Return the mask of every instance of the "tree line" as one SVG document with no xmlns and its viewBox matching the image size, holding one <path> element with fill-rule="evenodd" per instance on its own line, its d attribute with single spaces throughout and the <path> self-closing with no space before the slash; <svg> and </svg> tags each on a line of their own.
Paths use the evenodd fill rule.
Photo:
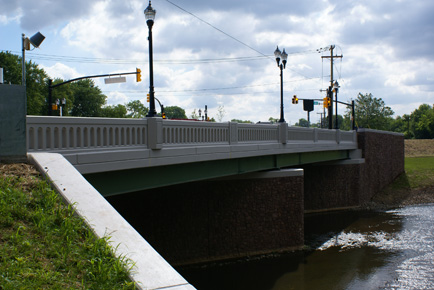
<svg viewBox="0 0 434 290">
<path fill-rule="evenodd" d="M 52 90 L 52 99 L 54 103 L 58 100 L 65 100 L 65 104 L 62 108 L 62 116 L 89 117 L 131 118 L 142 118 L 146 116 L 148 112 L 148 108 L 138 100 L 131 101 L 125 104 L 111 105 L 107 105 L 107 96 L 97 87 L 92 79 L 84 79 L 57 87 Z M 31 61 L 26 62 L 26 78 L 27 112 L 28 115 L 48 115 L 49 108 L 48 99 L 48 85 L 49 77 L 46 72 L 35 63 Z M 22 74 L 21 68 L 22 64 L 22 58 L 9 52 L 0 52 L 0 65 L 3 69 L 4 81 L 5 84 L 21 84 Z M 163 108 L 167 118 L 186 118 L 184 109 L 177 106 L 170 106 Z M 52 86 L 64 82 L 63 79 L 58 78 L 53 81 Z M 52 114 L 59 114 L 59 110 L 55 110 Z"/>
<path fill-rule="evenodd" d="M 393 118 L 394 112 L 381 98 L 377 98 L 369 93 L 364 94 L 359 93 L 355 101 L 355 123 L 357 128 L 366 128 L 403 133 L 405 138 L 428 139 L 434 138 L 434 107 L 424 103 L 411 113 Z M 148 112 L 148 108 L 138 100 L 131 101 L 125 104 L 113 105 L 107 105 L 107 98 L 91 79 L 85 79 L 63 85 L 52 90 L 52 100 L 67 100 L 63 108 L 63 116 L 90 117 L 135 118 L 144 118 Z M 48 85 L 49 75 L 35 63 L 31 61 L 25 63 L 26 70 L 27 115 L 48 115 Z M 4 70 L 4 84 L 21 84 L 21 57 L 9 52 L 0 52 L 0 65 Z M 177 106 L 168 106 L 163 109 L 168 119 L 187 119 L 185 110 Z M 351 117 L 351 109 L 347 108 L 343 115 L 338 115 L 338 128 L 344 130 L 350 130 L 352 122 Z M 323 118 L 319 124 L 308 124 L 307 120 L 302 118 L 295 124 L 296 126 L 327 127 L 327 119 Z M 217 118 L 220 122 L 225 113 L 223 106 L 218 109 Z M 63 83 L 63 79 L 54 79 L 53 85 Z M 196 111 L 192 111 L 190 118 L 198 119 Z M 247 120 L 232 119 L 235 122 L 252 123 Z M 269 122 L 277 122 L 276 118 L 270 117 Z M 216 121 L 213 117 L 210 121 Z"/>
</svg>

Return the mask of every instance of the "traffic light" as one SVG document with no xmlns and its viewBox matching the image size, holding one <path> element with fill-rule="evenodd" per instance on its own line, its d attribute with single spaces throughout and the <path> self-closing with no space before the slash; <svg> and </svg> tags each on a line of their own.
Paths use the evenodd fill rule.
<svg viewBox="0 0 434 290">
<path fill-rule="evenodd" d="M 330 107 L 331 105 L 331 98 L 327 97 L 323 98 L 323 107 L 326 108 Z"/>
<path fill-rule="evenodd" d="M 163 117 L 161 118 L 166 119 L 166 115 L 163 111 L 162 116 Z"/>
<path fill-rule="evenodd" d="M 294 104 L 298 104 L 298 100 L 299 100 L 295 94 L 292 99 L 292 103 Z"/>
<path fill-rule="evenodd" d="M 147 101 L 149 104 L 150 100 L 150 94 L 147 94 Z"/>
<path fill-rule="evenodd" d="M 141 69 L 137 68 L 136 69 L 136 82 L 141 82 Z"/>
</svg>

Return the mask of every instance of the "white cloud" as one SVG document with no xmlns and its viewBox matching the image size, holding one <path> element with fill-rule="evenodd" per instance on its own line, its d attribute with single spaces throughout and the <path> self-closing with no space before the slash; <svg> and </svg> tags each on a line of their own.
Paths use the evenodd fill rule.
<svg viewBox="0 0 434 290">
<path fill-rule="evenodd" d="M 208 104 L 210 112 L 217 111 L 218 104 L 224 105 L 227 114 L 223 120 L 238 119 L 257 121 L 279 116 L 280 100 L 280 88 L 279 71 L 272 55 L 276 45 L 290 53 L 284 76 L 285 119 L 293 124 L 306 116 L 301 105 L 291 105 L 292 94 L 307 98 L 323 98 L 319 90 L 329 86 L 330 63 L 314 50 L 336 43 L 336 54 L 343 53 L 344 58 L 335 62 L 334 73 L 341 85 L 340 96 L 343 100 L 354 99 L 359 92 L 372 93 L 374 97 L 381 98 L 399 114 L 408 113 L 422 103 L 434 103 L 434 86 L 431 77 L 434 66 L 434 53 L 431 47 L 434 42 L 434 21 L 431 16 L 434 6 L 432 1 L 361 1 L 325 0 L 289 1 L 278 0 L 262 1 L 192 1 L 173 1 L 224 32 L 219 31 L 165 1 L 152 1 L 158 15 L 153 28 L 154 52 L 154 81 L 157 97 L 167 106 L 181 106 L 189 113 Z M 31 2 L 23 0 L 6 2 L 4 12 L 0 14 L 0 25 L 6 21 L 22 21 L 21 26 L 31 27 L 33 31 L 39 27 L 49 26 L 52 32 L 45 32 L 44 53 L 103 59 L 98 63 L 79 62 L 70 64 L 56 60 L 56 62 L 41 61 L 40 65 L 52 76 L 68 79 L 79 76 L 131 70 L 139 66 L 142 70 L 142 82 L 106 87 L 97 79 L 96 84 L 109 95 L 109 104 L 123 103 L 135 99 L 145 99 L 148 88 L 148 31 L 143 14 L 147 1 L 104 1 L 94 0 Z M 196 63 L 190 61 L 247 57 L 259 57 L 252 60 Z M 108 63 L 112 59 L 131 60 L 118 63 Z M 261 54 L 270 55 L 270 59 L 260 58 Z M 23 19 L 40 14 L 39 18 Z M 310 118 L 317 118 L 315 111 Z"/>
<path fill-rule="evenodd" d="M 61 63 L 55 63 L 55 64 L 51 66 L 39 65 L 48 75 L 49 76 L 53 79 L 59 78 L 60 79 L 67 80 L 77 78 L 83 76 L 74 68 L 73 68 Z"/>
</svg>

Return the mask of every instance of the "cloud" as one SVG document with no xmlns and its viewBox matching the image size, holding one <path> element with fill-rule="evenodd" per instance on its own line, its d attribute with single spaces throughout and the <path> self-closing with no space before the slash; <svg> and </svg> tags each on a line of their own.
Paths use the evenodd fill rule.
<svg viewBox="0 0 434 290">
<path fill-rule="evenodd" d="M 284 72 L 285 119 L 293 123 L 307 116 L 301 106 L 291 105 L 291 99 L 294 94 L 304 98 L 322 99 L 325 94 L 318 91 L 330 85 L 330 61 L 323 59 L 316 49 L 336 44 L 335 54 L 343 54 L 343 59 L 334 63 L 334 77 L 341 85 L 338 98 L 345 101 L 354 99 L 359 92 L 372 94 L 376 97 L 381 98 L 400 115 L 405 109 L 412 110 L 422 103 L 434 103 L 434 87 L 431 75 L 434 68 L 434 21 L 431 15 L 434 10 L 434 1 L 395 0 L 387 1 L 328 0 L 286 1 L 281 0 L 259 1 L 242 1 L 154 0 L 151 5 L 158 11 L 153 30 L 154 66 L 154 82 L 157 97 L 167 106 L 175 105 L 185 108 L 187 114 L 208 104 L 211 117 L 219 105 L 224 105 L 226 113 L 225 119 L 240 119 L 265 122 L 270 116 L 279 117 L 280 99 L 280 78 L 273 54 L 277 45 L 289 53 L 287 68 Z M 20 19 L 22 26 L 33 32 L 43 27 L 50 27 L 44 33 L 56 33 L 55 37 L 47 36 L 44 53 L 48 50 L 48 42 L 53 40 L 52 51 L 68 55 L 102 59 L 98 64 L 75 63 L 69 66 L 54 63 L 44 64 L 44 69 L 51 74 L 70 79 L 74 74 L 87 75 L 133 70 L 136 66 L 142 69 L 142 83 L 129 82 L 118 86 L 105 86 L 97 80 L 97 84 L 108 94 L 110 104 L 145 98 L 148 87 L 148 30 L 143 13 L 148 1 L 93 0 L 61 1 L 42 0 L 38 2 L 26 0 L 9 1 L 1 0 L 0 24 Z M 129 60 L 118 64 L 109 63 L 112 59 Z M 172 5 L 170 1 L 182 8 Z"/>
</svg>

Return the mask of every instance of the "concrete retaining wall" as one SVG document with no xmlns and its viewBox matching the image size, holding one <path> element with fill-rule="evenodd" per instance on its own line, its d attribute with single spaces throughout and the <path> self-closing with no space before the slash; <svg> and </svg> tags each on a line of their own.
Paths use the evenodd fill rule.
<svg viewBox="0 0 434 290">
<path fill-rule="evenodd" d="M 292 250 L 301 248 L 304 242 L 303 207 L 303 170 L 289 170 L 284 172 L 285 177 L 276 176 L 272 173 L 243 176 L 247 179 L 215 180 L 191 183 L 135 193 L 109 197 L 108 199 L 116 208 L 164 258 L 172 264 L 186 264 L 227 259 Z"/>
</svg>

